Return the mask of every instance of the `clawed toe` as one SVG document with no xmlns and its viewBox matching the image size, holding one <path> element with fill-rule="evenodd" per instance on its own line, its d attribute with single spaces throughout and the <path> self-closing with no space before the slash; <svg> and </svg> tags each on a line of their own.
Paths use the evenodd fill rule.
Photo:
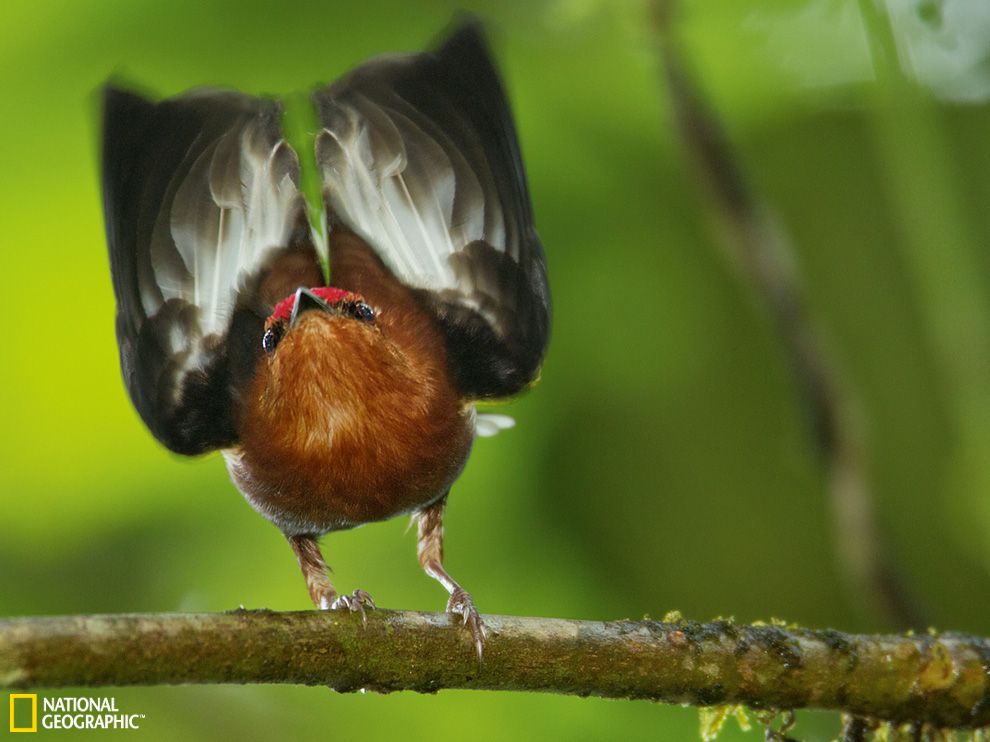
<svg viewBox="0 0 990 742">
<path fill-rule="evenodd" d="M 365 608 L 372 610 L 376 608 L 374 601 L 368 593 L 359 589 L 353 591 L 352 595 L 339 595 L 329 606 L 329 610 L 335 610 L 346 609 L 352 612 L 360 612 L 362 621 L 366 626 L 367 620 Z"/>
<path fill-rule="evenodd" d="M 463 617 L 463 625 L 471 631 L 474 641 L 476 651 L 479 661 L 483 658 L 483 644 L 487 636 L 487 631 L 469 593 L 458 587 L 452 593 L 447 605 L 447 612 Z"/>
</svg>

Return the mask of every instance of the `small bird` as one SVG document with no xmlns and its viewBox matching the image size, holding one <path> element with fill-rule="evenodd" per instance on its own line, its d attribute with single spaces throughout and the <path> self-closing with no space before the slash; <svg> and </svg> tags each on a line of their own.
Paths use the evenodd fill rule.
<svg viewBox="0 0 990 742">
<path fill-rule="evenodd" d="M 531 203 L 511 114 L 480 29 L 473 21 L 459 27 L 433 52 L 373 58 L 311 96 L 318 127 L 312 145 L 322 196 L 315 205 L 303 193 L 300 158 L 283 136 L 283 105 L 276 100 L 213 89 L 197 90 L 156 103 L 109 84 L 104 91 L 102 171 L 106 232 L 117 307 L 116 329 L 124 382 L 140 416 L 156 438 L 173 452 L 190 455 L 222 450 L 231 479 L 252 506 L 282 531 L 293 549 L 316 608 L 364 611 L 375 604 L 364 590 L 340 595 L 332 584 L 317 540 L 324 534 L 408 513 L 418 522 L 418 562 L 449 591 L 448 611 L 463 617 L 480 658 L 485 629 L 471 596 L 443 566 L 443 514 L 449 490 L 466 463 L 474 438 L 511 425 L 510 417 L 477 414 L 475 403 L 514 396 L 537 379 L 549 336 L 551 306 L 543 248 L 534 229 Z"/>
</svg>

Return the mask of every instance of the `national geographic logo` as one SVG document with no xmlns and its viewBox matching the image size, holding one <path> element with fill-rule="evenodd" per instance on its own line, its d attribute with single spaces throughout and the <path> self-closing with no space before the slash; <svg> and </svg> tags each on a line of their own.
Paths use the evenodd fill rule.
<svg viewBox="0 0 990 742">
<path fill-rule="evenodd" d="M 35 733 L 40 728 L 46 730 L 134 730 L 139 729 L 146 714 L 121 713 L 115 697 L 42 697 L 40 713 L 38 694 L 15 693 L 9 695 L 9 732 L 14 733 Z"/>
<path fill-rule="evenodd" d="M 14 733 L 28 732 L 32 733 L 37 731 L 37 694 L 11 694 L 9 698 L 9 732 Z M 26 720 L 31 720 L 28 726 Z M 17 719 L 21 720 L 19 725 Z"/>
</svg>

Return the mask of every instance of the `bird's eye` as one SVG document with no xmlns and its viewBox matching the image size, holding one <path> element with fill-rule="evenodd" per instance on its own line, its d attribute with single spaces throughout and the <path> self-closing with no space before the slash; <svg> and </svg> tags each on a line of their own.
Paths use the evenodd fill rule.
<svg viewBox="0 0 990 742">
<path fill-rule="evenodd" d="M 370 323 L 374 321 L 376 316 L 374 311 L 367 303 L 358 301 L 349 306 L 349 312 L 354 318 L 367 323 Z"/>
<path fill-rule="evenodd" d="M 284 324 L 280 322 L 271 326 L 263 335 L 262 344 L 264 351 L 269 354 L 273 352 L 280 341 L 284 333 Z"/>
</svg>

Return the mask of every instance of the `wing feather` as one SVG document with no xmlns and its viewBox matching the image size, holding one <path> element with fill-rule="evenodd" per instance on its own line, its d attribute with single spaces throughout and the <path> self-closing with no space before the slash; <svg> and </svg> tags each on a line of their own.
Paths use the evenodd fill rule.
<svg viewBox="0 0 990 742">
<path fill-rule="evenodd" d="M 170 448 L 185 454 L 231 445 L 236 439 L 239 387 L 249 375 L 260 351 L 261 327 L 272 300 L 259 294 L 263 279 L 286 251 L 298 249 L 299 223 L 304 220 L 304 201 L 298 189 L 299 165 L 295 152 L 283 141 L 279 126 L 280 109 L 277 103 L 231 92 L 199 91 L 155 104 L 133 93 L 108 87 L 105 93 L 103 163 L 105 218 L 118 311 L 117 324 L 123 374 L 135 406 L 153 433 Z"/>
<path fill-rule="evenodd" d="M 506 396 L 521 390 L 537 376 L 549 335 L 550 303 L 543 249 L 534 229 L 530 200 L 513 124 L 502 89 L 477 26 L 469 24 L 455 32 L 436 52 L 384 56 L 364 64 L 315 96 L 322 126 L 315 145 L 329 213 L 365 240 L 397 278 L 420 292 L 424 303 L 434 314 L 447 340 L 448 356 L 460 388 L 467 397 L 484 398 Z"/>
</svg>

